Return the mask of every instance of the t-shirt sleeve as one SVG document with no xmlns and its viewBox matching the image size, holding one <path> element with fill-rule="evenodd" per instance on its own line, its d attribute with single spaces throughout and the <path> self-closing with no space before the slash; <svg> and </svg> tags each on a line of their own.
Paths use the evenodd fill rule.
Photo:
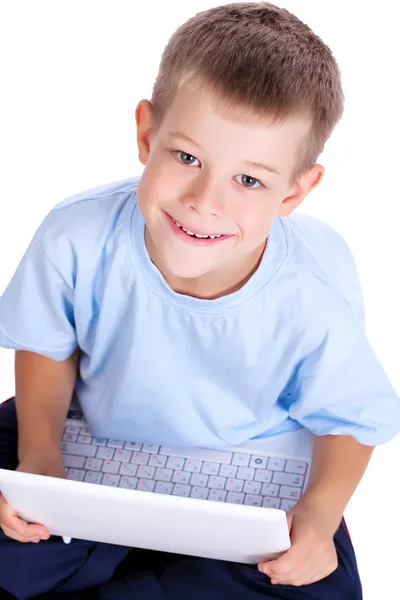
<svg viewBox="0 0 400 600">
<path fill-rule="evenodd" d="M 317 348 L 300 364 L 294 377 L 294 385 L 291 391 L 288 410 L 289 416 L 303 425 L 316 435 L 350 435 L 362 444 L 374 446 L 389 441 L 400 431 L 400 400 L 376 356 L 366 336 L 362 322 L 350 308 L 342 310 L 340 315 L 329 324 Z"/>
<path fill-rule="evenodd" d="M 47 235 L 51 218 L 48 216 L 39 227 L 5 291 L 0 298 L 0 347 L 31 351 L 61 361 L 69 357 L 77 347 L 73 305 L 73 276 L 68 270 L 68 259 L 61 264 L 54 264 L 51 258 L 52 252 L 48 245 Z"/>
</svg>

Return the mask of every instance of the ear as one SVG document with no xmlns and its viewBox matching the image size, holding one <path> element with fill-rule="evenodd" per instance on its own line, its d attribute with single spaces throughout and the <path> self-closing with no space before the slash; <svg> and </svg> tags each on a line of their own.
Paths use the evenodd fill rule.
<svg viewBox="0 0 400 600">
<path fill-rule="evenodd" d="M 137 106 L 135 113 L 135 117 L 137 128 L 137 136 L 138 154 L 140 162 L 145 166 L 147 162 L 150 154 L 150 148 L 153 125 L 153 112 L 151 103 L 147 100 L 141 100 Z"/>
<path fill-rule="evenodd" d="M 299 177 L 293 187 L 290 195 L 285 198 L 279 207 L 278 216 L 284 217 L 290 215 L 303 201 L 306 197 L 320 182 L 325 172 L 324 166 L 315 163 L 311 168 L 301 175 Z"/>
</svg>

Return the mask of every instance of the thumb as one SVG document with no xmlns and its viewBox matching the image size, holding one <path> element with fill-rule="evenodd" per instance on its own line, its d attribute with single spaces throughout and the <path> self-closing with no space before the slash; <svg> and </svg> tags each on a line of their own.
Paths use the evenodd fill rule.
<svg viewBox="0 0 400 600">
<path fill-rule="evenodd" d="M 11 529 L 20 535 L 23 535 L 27 524 L 23 519 L 19 518 L 16 512 L 6 500 L 3 496 L 0 497 L 1 509 L 1 521 L 7 528 Z"/>
<path fill-rule="evenodd" d="M 275 559 L 275 560 L 263 562 L 264 563 L 259 563 L 258 567 L 259 571 L 263 572 L 264 573 L 270 577 L 274 574 L 277 567 L 279 559 Z"/>
<path fill-rule="evenodd" d="M 302 537 L 297 535 L 296 526 L 296 522 L 293 523 L 294 519 L 294 514 L 289 511 L 287 515 L 288 526 L 291 540 L 291 547 L 278 558 L 270 561 L 267 561 L 258 565 L 259 569 L 260 570 L 269 576 L 281 571 L 283 566 L 285 569 L 291 562 L 293 558 L 296 559 L 296 555 L 302 552 L 301 544 L 298 544 Z"/>
</svg>

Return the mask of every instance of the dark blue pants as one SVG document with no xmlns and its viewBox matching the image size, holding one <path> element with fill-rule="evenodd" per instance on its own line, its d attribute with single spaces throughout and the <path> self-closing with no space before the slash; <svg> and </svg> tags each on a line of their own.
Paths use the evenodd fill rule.
<svg viewBox="0 0 400 600">
<path fill-rule="evenodd" d="M 361 600 L 362 595 L 355 554 L 343 520 L 335 535 L 335 543 L 338 555 L 339 566 L 334 573 L 319 582 L 307 586 L 297 587 L 271 584 L 267 576 L 259 572 L 256 566 L 132 549 L 126 547 L 74 540 L 67 546 L 56 536 L 37 544 L 18 543 L 0 533 L 0 599 L 15 597 L 19 599 L 38 598 L 64 600 L 70 599 L 135 600 L 251 600 Z M 0 405 L 0 468 L 14 469 L 17 464 L 17 425 L 14 400 Z"/>
</svg>

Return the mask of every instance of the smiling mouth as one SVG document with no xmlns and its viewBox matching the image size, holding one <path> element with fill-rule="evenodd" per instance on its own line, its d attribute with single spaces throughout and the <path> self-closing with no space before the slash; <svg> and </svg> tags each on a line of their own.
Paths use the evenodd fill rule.
<svg viewBox="0 0 400 600">
<path fill-rule="evenodd" d="M 171 217 L 173 221 L 176 225 L 188 235 L 199 239 L 214 239 L 218 238 L 223 237 L 224 234 L 203 234 L 195 233 L 191 231 L 186 229 L 177 221 L 172 217 Z"/>
</svg>

